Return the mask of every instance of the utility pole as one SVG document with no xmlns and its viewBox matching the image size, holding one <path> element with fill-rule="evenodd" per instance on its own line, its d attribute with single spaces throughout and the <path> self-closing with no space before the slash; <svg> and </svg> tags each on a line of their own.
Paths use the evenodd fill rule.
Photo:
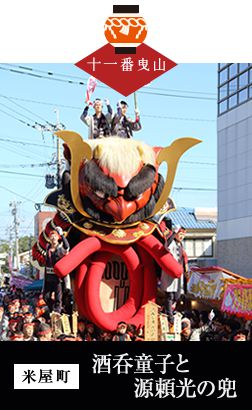
<svg viewBox="0 0 252 410">
<path fill-rule="evenodd" d="M 15 267 L 18 272 L 19 270 L 19 241 L 18 243 L 19 237 L 19 233 L 18 229 L 19 223 L 17 216 L 17 212 L 18 206 L 22 203 L 20 202 L 12 201 L 14 202 L 10 202 L 11 212 L 13 216 L 13 221 L 14 227 L 13 225 L 14 230 L 15 242 L 15 246 L 16 262 Z"/>
<path fill-rule="evenodd" d="M 9 226 L 9 268 L 11 272 L 13 268 L 13 241 L 12 228 L 13 227 Z"/>
<path fill-rule="evenodd" d="M 61 185 L 61 179 L 60 175 L 61 169 L 61 160 L 60 147 L 60 143 L 58 135 L 57 137 L 57 160 L 56 158 L 57 166 L 57 189 L 60 189 Z M 55 107 L 54 111 L 56 114 L 56 131 L 62 129 L 62 125 L 60 124 L 59 117 L 59 109 Z"/>
<path fill-rule="evenodd" d="M 55 181 L 55 175 L 51 175 L 51 174 L 46 175 L 46 188 L 51 189 L 56 186 L 59 190 L 61 187 L 61 158 L 60 145 L 60 141 L 58 137 L 57 138 L 57 143 L 56 150 L 57 148 L 56 157 L 56 168 L 57 166 L 56 175 L 56 184 Z M 54 138 L 54 135 L 55 131 L 63 130 L 66 128 L 65 125 L 60 122 L 59 117 L 59 109 L 55 107 L 54 111 L 56 114 L 56 125 L 50 123 L 46 124 L 48 125 L 40 126 L 40 130 L 42 133 L 45 132 L 51 132 Z"/>
<path fill-rule="evenodd" d="M 30 233 L 29 240 L 29 273 L 30 277 L 32 277 L 33 269 L 33 267 L 31 263 L 32 259 L 32 236 Z"/>
</svg>

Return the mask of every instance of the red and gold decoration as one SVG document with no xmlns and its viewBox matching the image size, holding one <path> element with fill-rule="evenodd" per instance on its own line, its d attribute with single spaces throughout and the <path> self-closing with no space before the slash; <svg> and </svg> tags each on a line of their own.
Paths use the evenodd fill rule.
<svg viewBox="0 0 252 410">
<path fill-rule="evenodd" d="M 175 62 L 161 54 L 144 43 L 147 33 L 147 26 L 144 17 L 139 13 L 139 5 L 115 5 L 113 8 L 113 14 L 108 17 L 104 26 L 104 32 L 108 43 L 75 64 L 76 66 L 120 93 L 126 96 L 136 91 L 176 66 Z"/>
<path fill-rule="evenodd" d="M 197 268 L 195 267 L 191 268 L 190 277 L 187 285 L 188 293 L 192 298 L 219 308 L 223 311 L 238 316 L 243 317 L 249 320 L 252 319 L 252 279 L 245 278 L 221 267 L 217 266 L 211 266 L 203 268 Z"/>
<path fill-rule="evenodd" d="M 138 46 L 143 43 L 146 37 L 147 33 L 147 26 L 145 21 L 143 17 L 139 16 L 139 6 L 134 5 L 122 6 L 114 6 L 113 8 L 114 14 L 106 20 L 104 28 L 104 33 L 107 40 L 110 44 L 117 48 L 124 47 L 129 47 L 133 48 Z"/>
<path fill-rule="evenodd" d="M 243 317 L 247 320 L 252 320 L 252 279 L 249 284 L 227 284 L 224 295 L 222 303 L 221 310 L 230 314 L 233 314 L 239 317 Z"/>
<path fill-rule="evenodd" d="M 71 168 L 68 178 L 62 178 L 63 183 L 61 188 L 49 194 L 45 203 L 56 208 L 57 212 L 52 221 L 48 223 L 33 248 L 33 256 L 42 266 L 45 261 L 46 246 L 49 241 L 50 232 L 60 225 L 67 235 L 71 246 L 70 252 L 56 264 L 54 268 L 57 275 L 62 278 L 75 271 L 74 282 L 75 295 L 79 313 L 102 329 L 115 330 L 119 321 L 123 321 L 139 326 L 144 325 L 144 306 L 150 301 L 155 303 L 157 284 L 155 262 L 169 275 L 179 278 L 182 273 L 182 267 L 164 247 L 164 240 L 162 232 L 156 230 L 158 223 L 153 216 L 169 208 L 167 200 L 174 180 L 179 159 L 187 150 L 201 141 L 190 138 L 182 138 L 175 141 L 167 148 L 153 147 L 132 139 L 108 138 L 84 141 L 79 134 L 71 131 L 60 131 L 56 134 L 67 144 Z M 104 310 L 104 306 L 109 306 L 102 301 L 103 295 L 101 291 L 108 265 L 116 256 L 127 270 L 127 286 L 125 283 L 126 277 L 118 279 L 118 287 L 125 290 L 120 293 L 126 296 L 112 311 Z M 158 171 L 162 162 L 167 162 L 167 171 L 166 181 Z M 127 292 L 125 286 L 130 288 Z"/>
</svg>

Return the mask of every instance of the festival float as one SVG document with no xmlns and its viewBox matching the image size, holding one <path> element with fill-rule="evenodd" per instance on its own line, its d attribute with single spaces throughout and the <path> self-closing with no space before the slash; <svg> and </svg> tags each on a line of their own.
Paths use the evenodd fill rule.
<svg viewBox="0 0 252 410">
<path fill-rule="evenodd" d="M 230 315 L 235 315 L 239 317 L 242 317 L 247 320 L 252 320 L 252 280 L 241 276 L 219 266 L 209 266 L 207 267 L 191 267 L 190 274 L 190 278 L 187 284 L 187 296 L 200 302 L 216 308 Z"/>
<path fill-rule="evenodd" d="M 78 133 L 71 131 L 57 131 L 56 136 L 64 141 L 64 155 L 70 169 L 63 172 L 61 188 L 50 193 L 44 203 L 57 209 L 56 215 L 46 226 L 33 248 L 33 257 L 42 267 L 45 263 L 46 246 L 49 242 L 50 231 L 59 225 L 64 230 L 71 247 L 71 251 L 54 266 L 55 273 L 62 278 L 70 274 L 79 314 L 103 329 L 112 331 L 116 329 L 118 322 L 123 321 L 139 326 L 144 325 L 144 306 L 150 301 L 155 303 L 157 288 L 157 265 L 172 277 L 180 277 L 183 268 L 164 247 L 164 233 L 160 227 L 158 215 L 169 211 L 172 203 L 168 198 L 173 184 L 179 159 L 187 150 L 201 141 L 191 138 L 181 138 L 176 140 L 168 147 L 152 147 L 138 140 L 113 137 L 85 141 Z M 159 172 L 159 167 L 164 161 L 167 165 L 166 181 Z"/>
</svg>

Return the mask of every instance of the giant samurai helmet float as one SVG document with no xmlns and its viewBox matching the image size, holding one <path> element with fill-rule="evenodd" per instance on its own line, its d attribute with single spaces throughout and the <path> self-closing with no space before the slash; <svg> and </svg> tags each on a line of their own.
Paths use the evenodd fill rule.
<svg viewBox="0 0 252 410">
<path fill-rule="evenodd" d="M 45 262 L 45 252 L 51 230 L 60 225 L 67 233 L 71 248 L 70 252 L 55 265 L 55 273 L 62 278 L 70 273 L 73 279 L 75 295 L 79 313 L 103 329 L 114 330 L 120 320 L 138 326 L 144 324 L 143 306 L 149 301 L 155 301 L 157 285 L 157 265 L 171 277 L 180 277 L 183 268 L 164 247 L 162 236 L 157 233 L 157 224 L 154 217 L 166 203 L 174 180 L 178 162 L 183 153 L 201 141 L 190 138 L 183 138 L 176 140 L 167 148 L 151 147 L 140 141 L 115 137 L 84 141 L 80 135 L 71 131 L 60 131 L 55 134 L 64 141 L 64 154 L 70 165 L 70 171 L 65 171 L 62 177 L 62 188 L 49 194 L 45 201 L 48 205 L 57 207 L 57 212 L 53 220 L 49 222 L 33 248 L 33 256 L 42 266 Z M 115 260 L 120 260 L 124 265 L 128 282 L 128 291 L 119 305 L 111 307 L 106 306 L 106 291 L 102 285 L 108 265 Z M 166 182 L 158 170 L 161 162 L 166 162 L 167 166 Z M 119 286 L 123 287 L 122 279 Z M 107 299 L 112 296 L 107 293 Z"/>
</svg>

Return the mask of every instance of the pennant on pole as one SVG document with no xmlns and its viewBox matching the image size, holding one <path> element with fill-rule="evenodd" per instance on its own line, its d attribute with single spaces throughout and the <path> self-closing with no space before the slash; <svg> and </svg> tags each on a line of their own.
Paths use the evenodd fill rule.
<svg viewBox="0 0 252 410">
<path fill-rule="evenodd" d="M 97 84 L 97 79 L 92 76 L 90 76 L 87 81 L 86 97 L 85 101 L 87 104 L 90 100 L 93 93 L 95 89 Z"/>
</svg>

